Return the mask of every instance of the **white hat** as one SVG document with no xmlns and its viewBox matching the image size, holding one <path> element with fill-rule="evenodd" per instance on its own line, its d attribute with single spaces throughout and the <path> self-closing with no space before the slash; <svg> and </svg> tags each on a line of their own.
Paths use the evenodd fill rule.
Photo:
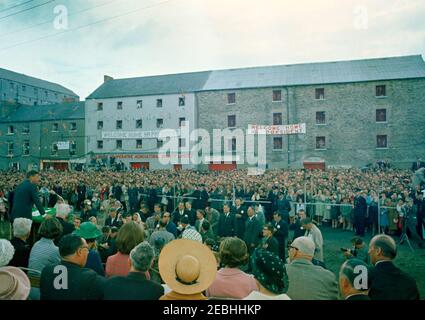
<svg viewBox="0 0 425 320">
<path fill-rule="evenodd" d="M 7 266 L 8 264 L 12 259 L 14 255 L 15 251 L 15 250 L 13 246 L 9 240 L 4 239 L 0 239 L 0 267 Z"/>
</svg>

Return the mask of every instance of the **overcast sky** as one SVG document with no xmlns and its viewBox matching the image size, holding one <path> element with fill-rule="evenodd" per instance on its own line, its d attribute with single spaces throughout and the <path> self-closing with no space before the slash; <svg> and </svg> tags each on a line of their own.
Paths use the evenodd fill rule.
<svg viewBox="0 0 425 320">
<path fill-rule="evenodd" d="M 416 54 L 425 55 L 425 0 L 371 0 L 367 1 L 341 0 L 133 0 L 60 0 L 8 17 L 7 16 L 50 0 L 36 0 L 9 10 L 4 10 L 29 0 L 0 0 L 0 67 L 27 74 L 64 85 L 78 94 L 82 100 L 102 83 L 104 73 L 117 78 L 252 66 L 355 59 Z M 58 5 L 64 5 L 68 12 L 68 29 L 54 29 L 54 19 L 59 16 L 53 12 Z"/>
</svg>

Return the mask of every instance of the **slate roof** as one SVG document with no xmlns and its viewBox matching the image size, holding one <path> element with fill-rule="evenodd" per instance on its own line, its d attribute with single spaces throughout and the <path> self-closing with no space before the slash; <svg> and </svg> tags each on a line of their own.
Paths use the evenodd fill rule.
<svg viewBox="0 0 425 320">
<path fill-rule="evenodd" d="M 111 98 L 118 97 L 137 96 L 173 94 L 192 92 L 201 90 L 210 73 L 208 72 L 198 72 L 151 76 L 132 78 L 110 80 L 104 83 L 86 98 L 88 99 Z"/>
<path fill-rule="evenodd" d="M 344 83 L 387 80 L 425 78 L 425 63 L 420 55 L 406 56 L 357 60 L 281 65 L 220 70 L 153 76 L 111 80 L 104 83 L 86 98 L 95 99 L 133 96 L 156 95 L 189 92 L 266 87 L 309 85 Z"/>
<path fill-rule="evenodd" d="M 33 106 L 31 105 L 20 105 L 14 113 L 13 111 L 10 115 L 0 119 L 0 123 L 9 123 L 37 121 L 69 120 L 77 120 L 85 118 L 85 113 L 84 109 L 85 103 L 84 101 L 82 102 L 71 102 L 58 104 L 40 105 Z"/>
<path fill-rule="evenodd" d="M 44 80 L 36 78 L 9 70 L 0 68 L 0 79 L 3 79 L 11 81 L 18 82 L 25 84 L 29 86 L 32 86 L 40 88 L 44 88 L 48 90 L 73 96 L 78 98 L 78 95 L 72 91 L 58 84 L 54 83 Z"/>
</svg>

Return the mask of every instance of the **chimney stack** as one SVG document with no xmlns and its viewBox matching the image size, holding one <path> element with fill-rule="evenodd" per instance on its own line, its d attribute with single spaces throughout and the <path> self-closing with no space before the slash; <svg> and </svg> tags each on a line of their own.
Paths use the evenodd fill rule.
<svg viewBox="0 0 425 320">
<path fill-rule="evenodd" d="M 104 75 L 104 83 L 107 83 L 105 82 L 115 79 L 113 77 L 106 75 Z"/>
</svg>

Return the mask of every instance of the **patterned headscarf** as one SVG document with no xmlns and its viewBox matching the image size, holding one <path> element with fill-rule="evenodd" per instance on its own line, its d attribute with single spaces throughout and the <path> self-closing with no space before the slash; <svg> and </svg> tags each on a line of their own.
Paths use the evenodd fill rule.
<svg viewBox="0 0 425 320">
<path fill-rule="evenodd" d="M 288 284 L 286 270 L 284 264 L 280 258 L 280 257 L 273 253 L 263 249 L 256 249 L 251 257 L 252 267 L 254 277 L 260 282 L 263 287 L 272 292 L 276 294 L 281 294 L 287 291 Z"/>
</svg>

